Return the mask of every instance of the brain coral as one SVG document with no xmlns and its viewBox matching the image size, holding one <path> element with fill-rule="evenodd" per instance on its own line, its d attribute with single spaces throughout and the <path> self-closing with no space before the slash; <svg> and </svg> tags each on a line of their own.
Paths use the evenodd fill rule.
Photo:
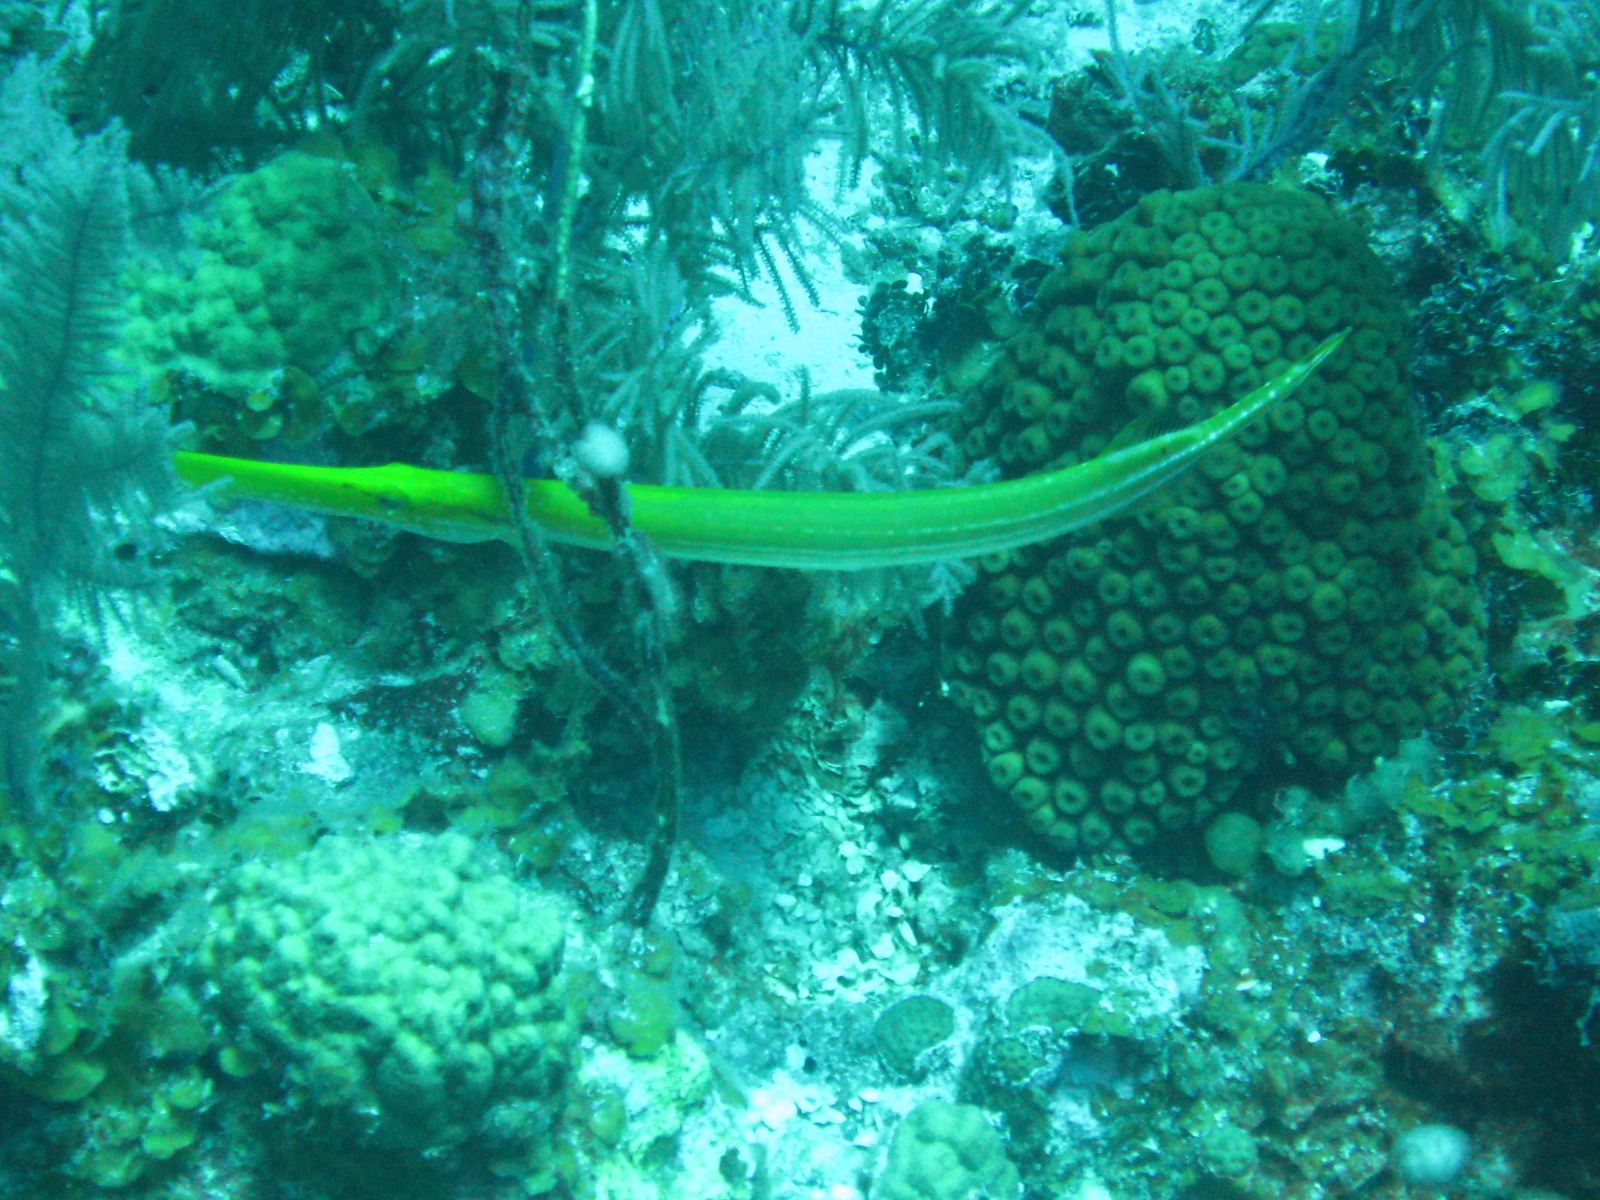
<svg viewBox="0 0 1600 1200">
<path fill-rule="evenodd" d="M 226 1028 L 265 1061 L 283 1065 L 283 1083 L 293 1105 L 391 1148 L 438 1152 L 478 1132 L 497 1104 L 552 1112 L 577 1028 L 562 974 L 563 924 L 555 903 L 504 875 L 497 861 L 458 834 L 372 840 L 329 835 L 296 859 L 247 865 L 230 876 L 213 898 L 213 928 L 200 954 Z"/>
<path fill-rule="evenodd" d="M 1134 516 L 1046 545 L 991 557 L 958 615 L 947 666 L 951 695 L 977 718 L 990 775 L 1044 835 L 1070 850 L 1138 847 L 1207 819 L 1259 768 L 1292 766 L 1323 781 L 1344 777 L 1446 715 L 1482 668 L 1484 616 L 1473 552 L 1432 478 L 1406 386 L 1404 317 L 1382 268 L 1356 230 L 1313 196 L 1252 185 L 1222 185 L 1179 194 L 1155 193 L 1118 220 L 1073 236 L 1039 292 L 1030 324 L 1007 342 L 989 374 L 964 403 L 957 426 L 968 459 L 995 458 L 1009 477 L 1094 456 L 1129 422 L 1191 422 L 1259 386 L 1341 327 L 1352 331 L 1343 348 L 1307 384 Z"/>
</svg>

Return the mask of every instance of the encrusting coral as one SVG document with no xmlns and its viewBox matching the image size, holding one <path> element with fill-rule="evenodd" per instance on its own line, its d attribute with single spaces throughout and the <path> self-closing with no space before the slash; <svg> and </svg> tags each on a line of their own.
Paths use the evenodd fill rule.
<svg viewBox="0 0 1600 1200">
<path fill-rule="evenodd" d="M 985 380 L 965 401 L 957 427 L 967 459 L 997 458 L 1007 477 L 1091 457 L 1126 423 L 1193 422 L 1271 377 L 1340 327 L 1352 332 L 1317 376 L 1131 520 L 985 560 L 985 574 L 959 612 L 948 662 L 951 696 L 977 718 L 990 775 L 1046 837 L 1069 849 L 1135 848 L 1207 820 L 1259 766 L 1289 761 L 1324 778 L 1344 778 L 1449 713 L 1483 668 L 1485 620 L 1474 553 L 1432 477 L 1406 387 L 1404 315 L 1378 261 L 1355 230 L 1314 196 L 1237 183 L 1149 196 L 1122 218 L 1073 237 L 1039 291 L 1030 325 L 1010 339 Z"/>
</svg>

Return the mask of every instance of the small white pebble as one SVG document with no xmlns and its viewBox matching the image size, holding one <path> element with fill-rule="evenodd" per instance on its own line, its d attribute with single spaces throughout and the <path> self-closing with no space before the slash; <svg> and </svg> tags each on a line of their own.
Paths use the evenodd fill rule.
<svg viewBox="0 0 1600 1200">
<path fill-rule="evenodd" d="M 774 1096 L 766 1096 L 761 1098 L 757 1108 L 760 1120 L 769 1128 L 776 1131 L 796 1118 L 798 1114 L 795 1104 L 788 1097 Z"/>
<path fill-rule="evenodd" d="M 915 884 L 921 881 L 932 869 L 929 864 L 907 860 L 901 867 L 901 873 L 909 883 Z"/>
<path fill-rule="evenodd" d="M 886 970 L 885 974 L 893 982 L 901 986 L 906 986 L 915 981 L 920 972 L 920 963 L 913 961 L 907 961 L 903 964 L 898 964 Z"/>
<path fill-rule="evenodd" d="M 322 722 L 315 725 L 310 742 L 309 761 L 301 766 L 301 771 L 321 778 L 328 783 L 336 785 L 345 783 L 352 777 L 353 771 L 343 756 L 338 733 L 330 723 Z"/>
<path fill-rule="evenodd" d="M 855 972 L 861 967 L 861 961 L 853 948 L 846 947 L 830 960 L 822 960 L 813 964 L 813 973 L 822 981 L 829 984 L 835 984 L 845 976 Z"/>
</svg>

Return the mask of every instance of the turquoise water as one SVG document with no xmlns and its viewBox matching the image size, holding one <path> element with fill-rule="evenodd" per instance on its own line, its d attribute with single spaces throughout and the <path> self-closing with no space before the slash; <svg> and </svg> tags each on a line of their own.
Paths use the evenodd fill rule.
<svg viewBox="0 0 1600 1200">
<path fill-rule="evenodd" d="M 0 747 L 0 1196 L 412 1200 L 1236 1200 L 1447 1195 L 1518 1200 L 1600 1197 L 1600 1062 L 1592 1045 L 1600 960 L 1594 445 L 1599 14 L 1592 5 L 1096 6 L 627 0 L 211 6 L 155 0 L 124 6 L 0 5 Z M 744 489 L 924 496 L 1081 464 L 1091 523 L 1061 539 L 937 565 L 817 572 L 676 559 L 641 484 L 694 488 L 671 513 L 698 545 L 732 540 Z M 1345 336 L 1304 383 L 1151 495 L 1117 493 L 1104 457 L 1201 421 Z M 614 545 L 574 550 L 539 502 L 566 485 Z M 762 544 L 792 545 L 808 510 L 780 505 Z M 423 471 L 356 478 L 297 470 L 392 463 Z M 478 475 L 491 512 L 454 499 L 452 472 Z M 190 452 L 223 457 L 199 487 Z M 269 487 L 248 463 L 296 467 Z"/>
</svg>

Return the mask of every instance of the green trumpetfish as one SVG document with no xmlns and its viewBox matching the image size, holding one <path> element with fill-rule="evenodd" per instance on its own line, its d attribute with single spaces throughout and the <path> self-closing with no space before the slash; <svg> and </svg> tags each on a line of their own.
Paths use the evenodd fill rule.
<svg viewBox="0 0 1600 1200">
<path fill-rule="evenodd" d="M 1049 539 L 1124 511 L 1194 465 L 1206 450 L 1236 432 L 1293 390 L 1339 347 L 1348 331 L 1340 331 L 1274 379 L 1207 419 L 1100 455 L 1087 462 L 1001 482 L 901 492 L 804 492 L 627 484 L 631 522 L 664 556 L 692 560 L 794 568 L 849 570 L 933 562 L 998 552 Z M 314 468 L 179 451 L 174 458 L 179 476 L 194 485 L 217 484 L 222 495 L 280 503 L 329 514 L 374 520 L 432 537 L 467 542 L 511 538 L 512 531 L 502 487 L 493 476 L 424 469 L 400 464 L 358 468 Z M 527 481 L 527 517 L 552 541 L 602 549 L 613 542 L 609 529 L 574 490 L 558 480 Z"/>
</svg>

